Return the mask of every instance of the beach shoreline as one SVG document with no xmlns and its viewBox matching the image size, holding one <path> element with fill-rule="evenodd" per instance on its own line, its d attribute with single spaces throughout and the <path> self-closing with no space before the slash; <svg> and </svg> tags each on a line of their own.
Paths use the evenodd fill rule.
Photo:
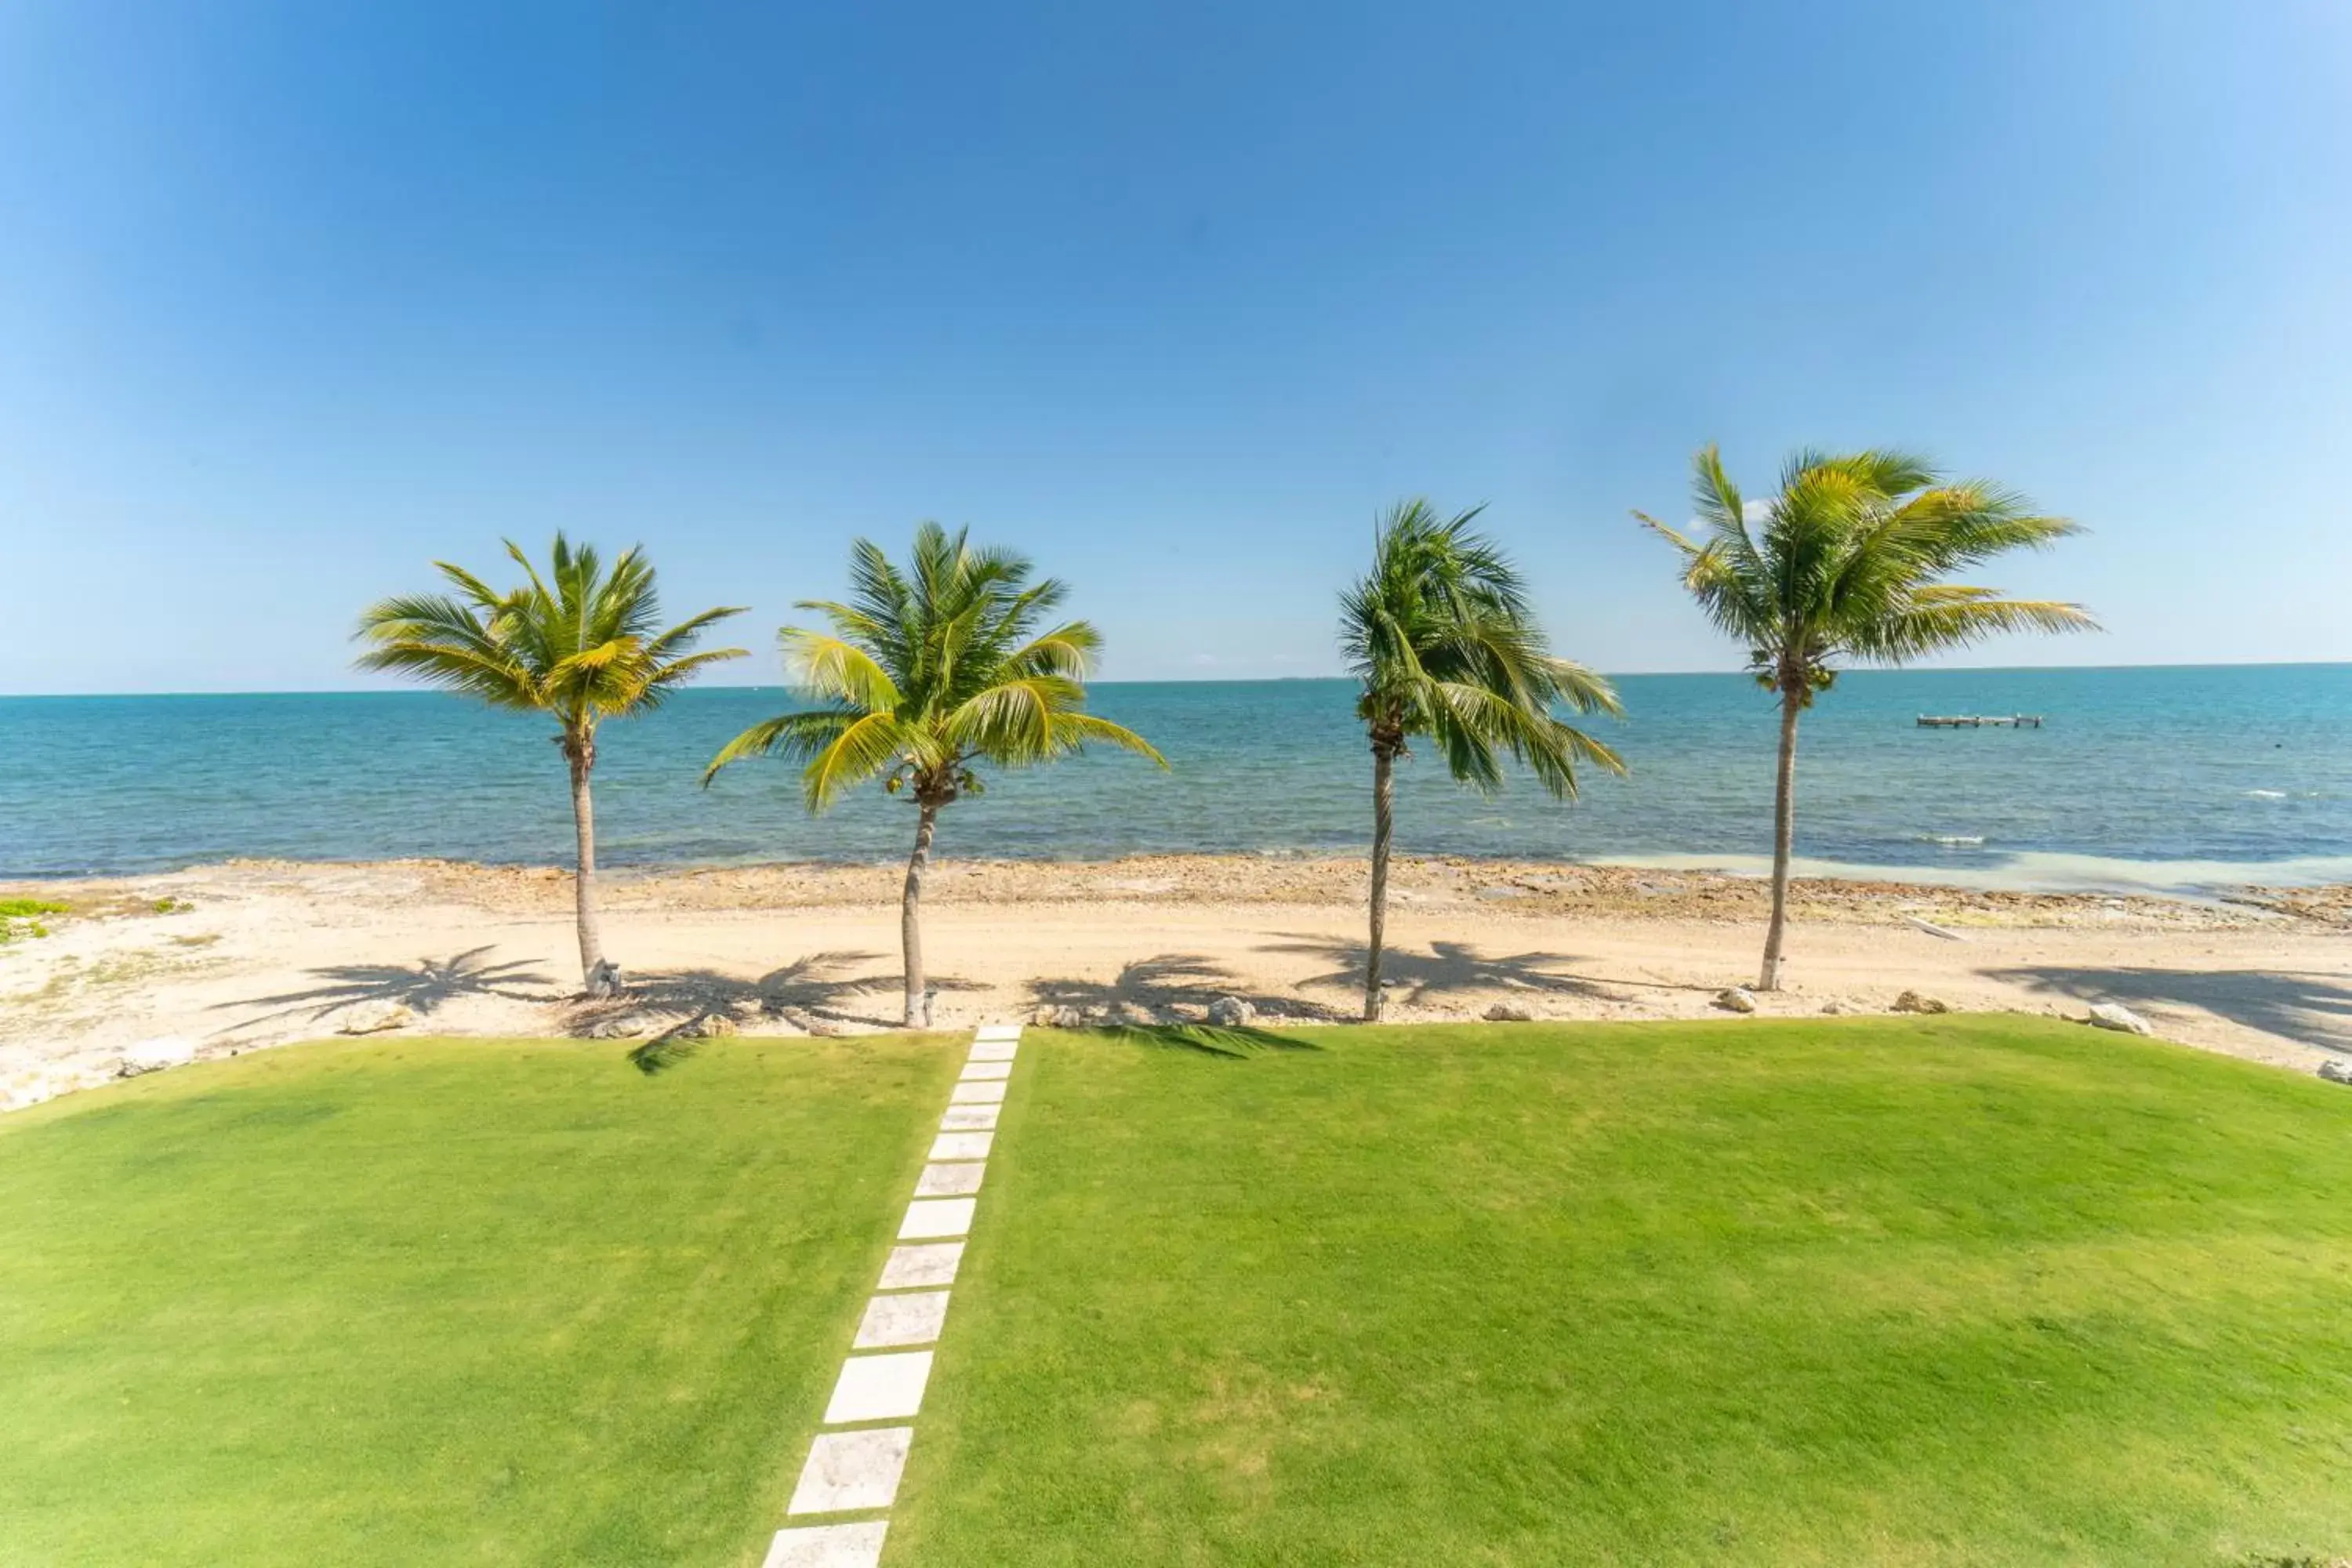
<svg viewBox="0 0 2352 1568">
<path fill-rule="evenodd" d="M 2160 925 L 2209 917 L 2228 924 L 2275 916 L 2352 925 L 2352 879 L 2267 875 L 2264 864 L 2145 863 L 2193 870 L 2188 877 L 2158 870 L 2109 881 L 2037 881 L 1971 867 L 1849 865 L 1799 857 L 1792 864 L 1792 892 L 1818 920 L 1874 922 L 1933 906 L 1962 919 L 2062 925 L 2122 910 Z M 1359 902 L 1364 900 L 1369 860 L 1365 850 L 1307 849 L 932 858 L 926 902 Z M 1768 858 L 1691 855 L 1579 858 L 1399 851 L 1393 889 L 1437 900 L 1525 901 L 1524 910 L 1743 919 L 1769 907 Z M 232 887 L 333 876 L 379 879 L 457 901 L 501 908 L 569 907 L 571 866 L 560 861 L 487 861 L 426 857 L 336 858 L 236 857 L 154 870 L 0 876 L 0 897 L 49 898 L 96 910 L 139 903 L 148 889 Z M 803 907 L 897 899 L 906 866 L 902 856 L 604 864 L 597 874 L 604 903 L 618 908 Z"/>
<path fill-rule="evenodd" d="M 132 878 L 17 879 L 0 893 L 68 903 L 47 934 L 0 945 L 0 1104 L 25 1104 L 116 1077 L 127 1048 L 160 1039 L 199 1058 L 331 1035 L 397 1011 L 406 1033 L 481 1037 L 698 1026 L 752 1034 L 860 1033 L 896 1026 L 899 864 L 798 863 L 614 871 L 601 880 L 607 943 L 634 994 L 602 1009 L 578 1005 L 569 870 L 433 860 L 312 862 L 245 860 Z M 1795 884 L 1790 989 L 1760 1003 L 1766 1016 L 1884 1011 L 1908 989 L 1959 1008 L 2081 1015 L 2092 1001 L 2123 1001 L 2181 1042 L 2305 1071 L 2352 1045 L 2352 886 L 2238 889 L 2224 899 L 1991 890 L 1922 883 L 1804 879 Z M 1198 1018 L 1216 997 L 1237 994 L 1275 1020 L 1343 1021 L 1355 1011 L 1368 868 L 1361 856 L 1177 855 L 1097 860 L 941 860 L 924 901 L 940 1026 L 1065 1006 L 1100 1022 Z M 1399 857 L 1391 877 L 1391 1019 L 1477 1018 L 1498 1003 L 1542 1017 L 1618 1019 L 1708 1016 L 1717 992 L 1752 980 L 1769 888 L 1749 875 L 1419 854 Z"/>
</svg>

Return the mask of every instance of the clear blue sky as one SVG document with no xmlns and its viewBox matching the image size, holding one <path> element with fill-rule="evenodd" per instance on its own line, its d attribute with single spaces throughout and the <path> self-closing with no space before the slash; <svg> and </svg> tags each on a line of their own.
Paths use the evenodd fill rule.
<svg viewBox="0 0 2352 1568">
<path fill-rule="evenodd" d="M 2352 425 L 2352 10 L 2339 2 L 1899 5 L 1142 5 L 369 4 L 13 0 L 0 29 L 0 691 L 310 689 L 350 685 L 348 628 L 366 600 L 424 584 L 432 556 L 489 563 L 504 533 L 540 544 L 554 528 L 655 551 L 676 610 L 747 602 L 745 679 L 774 679 L 769 637 L 793 598 L 835 592 L 853 533 L 900 543 L 919 517 L 967 523 L 1067 576 L 1108 637 L 1113 679 L 1330 673 L 1333 593 L 1365 554 L 1372 513 L 1402 494 L 1479 501 L 1528 568 L 1561 650 L 1615 670 L 1731 668 L 1626 509 L 1681 513 L 1688 455 L 1710 438 L 1758 486 L 1790 446 L 1908 443 L 2085 521 L 2095 536 L 1992 575 L 2000 585 L 2085 599 L 2111 623 L 2105 638 L 1997 645 L 1980 663 L 2352 658 L 2352 515 L 2340 478 Z"/>
</svg>

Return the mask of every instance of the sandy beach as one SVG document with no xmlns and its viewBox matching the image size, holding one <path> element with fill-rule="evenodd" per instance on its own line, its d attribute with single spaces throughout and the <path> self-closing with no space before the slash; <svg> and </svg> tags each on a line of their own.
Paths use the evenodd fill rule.
<svg viewBox="0 0 2352 1568">
<path fill-rule="evenodd" d="M 19 1106 L 117 1077 L 125 1048 L 163 1038 L 206 1058 L 399 1019 L 403 1031 L 449 1036 L 665 1031 L 683 1026 L 778 1035 L 849 1033 L 896 1026 L 898 868 L 888 866 L 791 865 L 610 876 L 604 887 L 607 948 L 624 966 L 633 994 L 615 1005 L 579 1005 L 568 875 L 562 870 L 412 861 L 358 865 L 238 862 L 127 880 L 13 883 L 5 892 L 69 902 L 48 933 L 0 947 L 0 1100 Z M 2176 1041 L 2305 1071 L 2352 1046 L 2352 889 L 2252 889 L 2227 901 L 1979 892 L 1912 885 L 1808 880 L 1798 885 L 1789 989 L 1760 1003 L 1767 1016 L 1885 1010 L 1907 989 L 1962 1008 L 2081 1015 L 2092 1001 L 2123 1001 Z M 1191 856 L 1089 862 L 947 862 L 932 877 L 925 930 L 942 1027 L 1054 1005 L 1133 1023 L 1198 1018 L 1218 996 L 1240 995 L 1272 1020 L 1346 1020 L 1355 1010 L 1365 873 L 1361 860 Z M 1707 1016 L 1718 990 L 1752 980 L 1767 890 L 1752 878 L 1541 863 L 1402 858 L 1392 886 L 1391 1019 L 1471 1018 L 1505 1001 L 1541 1017 L 1628 1019 Z"/>
</svg>

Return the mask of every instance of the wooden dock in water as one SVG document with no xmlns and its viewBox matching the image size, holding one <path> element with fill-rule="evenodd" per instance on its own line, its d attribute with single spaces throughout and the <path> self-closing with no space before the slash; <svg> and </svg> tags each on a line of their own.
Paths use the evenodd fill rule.
<svg viewBox="0 0 2352 1568">
<path fill-rule="evenodd" d="M 2043 716 L 2019 714 L 2004 716 L 1981 715 L 1935 716 L 1923 714 L 1916 717 L 1916 723 L 1918 727 L 1946 729 L 1995 727 L 2032 728 L 2040 729 L 2043 724 Z"/>
</svg>

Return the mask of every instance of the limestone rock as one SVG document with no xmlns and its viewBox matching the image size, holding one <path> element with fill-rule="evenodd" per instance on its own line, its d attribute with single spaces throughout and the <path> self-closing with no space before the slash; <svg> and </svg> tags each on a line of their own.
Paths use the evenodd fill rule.
<svg viewBox="0 0 2352 1568">
<path fill-rule="evenodd" d="M 1842 999 L 1832 998 L 1824 1002 L 1820 1008 L 1821 1015 L 1832 1016 L 1844 1015 L 1852 1011 Z"/>
<path fill-rule="evenodd" d="M 136 1042 L 125 1047 L 121 1054 L 118 1069 L 120 1076 L 127 1078 L 189 1064 L 194 1059 L 195 1048 L 194 1042 L 176 1037 L 163 1037 Z"/>
<path fill-rule="evenodd" d="M 658 1020 L 642 1013 L 630 1012 L 602 1018 L 591 1025 L 583 1033 L 586 1038 L 604 1040 L 636 1038 L 658 1031 Z"/>
<path fill-rule="evenodd" d="M 1930 1015 L 1948 1014 L 1952 1010 L 1948 1003 L 1939 998 L 1912 990 L 1906 990 L 1895 999 L 1892 1010 L 1898 1013 Z"/>
<path fill-rule="evenodd" d="M 1215 999 L 1207 1009 L 1208 1021 L 1213 1025 L 1223 1027 L 1245 1027 L 1255 1024 L 1256 1017 L 1256 1009 L 1249 1001 L 1227 994 Z"/>
<path fill-rule="evenodd" d="M 1756 996 L 1745 987 L 1734 987 L 1719 992 L 1712 1000 L 1711 1005 L 1723 1010 L 1744 1015 L 1753 1014 L 1759 1009 Z"/>
<path fill-rule="evenodd" d="M 2154 1036 L 2155 1030 L 2148 1022 L 2126 1007 L 2115 1003 L 2102 1003 L 2091 1005 L 2086 1021 L 2096 1027 L 2143 1036 Z"/>
<path fill-rule="evenodd" d="M 2352 1085 L 2352 1064 L 2339 1058 L 2331 1058 L 2322 1063 L 2318 1069 L 2318 1075 L 2322 1079 L 2341 1084 Z"/>
<path fill-rule="evenodd" d="M 1485 1011 L 1484 1017 L 1487 1022 L 1533 1022 L 1536 1016 L 1531 1009 L 1520 1004 L 1498 1001 Z"/>
<path fill-rule="evenodd" d="M 672 1037 L 693 1039 L 724 1037 L 737 1035 L 740 1031 L 736 1021 L 726 1014 L 706 1013 L 679 1025 L 670 1032 Z"/>
<path fill-rule="evenodd" d="M 404 1027 L 415 1021 L 415 1015 L 410 1007 L 395 1002 L 360 1003 L 345 1009 L 336 1017 L 336 1033 L 347 1036 L 362 1036 Z"/>
</svg>

